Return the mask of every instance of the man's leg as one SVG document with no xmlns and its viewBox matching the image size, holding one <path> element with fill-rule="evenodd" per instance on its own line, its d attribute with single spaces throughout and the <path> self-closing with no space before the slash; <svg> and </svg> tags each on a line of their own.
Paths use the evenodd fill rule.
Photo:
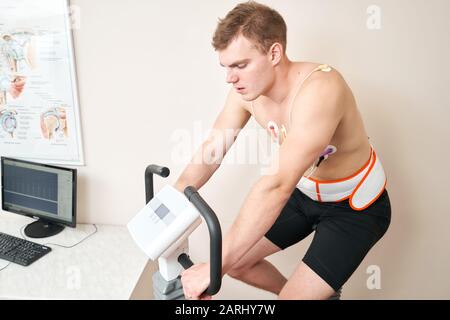
<svg viewBox="0 0 450 320">
<path fill-rule="evenodd" d="M 336 293 L 333 288 L 329 285 L 309 267 L 303 262 L 300 264 L 281 291 L 278 298 L 284 300 L 321 300 L 328 299 Z"/>
<path fill-rule="evenodd" d="M 390 223 L 391 212 L 389 199 L 386 190 L 383 195 L 368 208 L 359 212 L 353 210 L 347 202 L 331 204 L 316 204 L 322 211 L 324 206 L 328 206 L 327 216 L 322 216 L 311 244 L 301 263 L 280 293 L 279 299 L 327 299 L 346 282 L 358 267 L 374 244 L 384 235 Z"/>
<path fill-rule="evenodd" d="M 273 293 L 278 294 L 286 283 L 287 279 L 271 264 L 267 261 L 264 258 L 283 249 L 287 248 L 297 243 L 309 235 L 313 230 L 313 225 L 305 216 L 299 203 L 299 197 L 300 191 L 296 188 L 278 217 L 274 224 L 266 234 L 237 264 L 233 266 L 229 273 L 231 277 L 238 279 L 248 284 Z"/>
<path fill-rule="evenodd" d="M 266 257 L 281 250 L 281 249 L 266 238 L 264 237 L 227 273 L 232 277 L 255 287 L 271 292 L 278 295 L 285 284 L 286 284 L 287 280 L 271 263 L 264 259 Z"/>
</svg>

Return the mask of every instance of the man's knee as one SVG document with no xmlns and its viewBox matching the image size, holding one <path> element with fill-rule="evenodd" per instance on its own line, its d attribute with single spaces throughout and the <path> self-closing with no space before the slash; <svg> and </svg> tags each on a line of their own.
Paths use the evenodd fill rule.
<svg viewBox="0 0 450 320">
<path fill-rule="evenodd" d="M 263 237 L 240 261 L 228 271 L 228 275 L 233 278 L 241 279 L 254 267 L 259 264 L 264 262 L 265 257 L 282 250 L 274 244 L 269 240 L 267 238 Z"/>
</svg>

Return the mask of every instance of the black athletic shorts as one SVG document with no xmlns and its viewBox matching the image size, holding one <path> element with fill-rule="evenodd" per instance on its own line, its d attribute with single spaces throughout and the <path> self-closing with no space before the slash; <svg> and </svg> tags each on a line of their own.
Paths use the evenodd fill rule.
<svg viewBox="0 0 450 320">
<path fill-rule="evenodd" d="M 265 236 L 278 247 L 284 249 L 297 243 L 309 235 L 315 230 L 315 234 L 311 244 L 302 261 L 307 265 L 337 292 L 354 272 L 372 247 L 385 233 L 390 225 L 391 211 L 390 201 L 387 190 L 369 207 L 361 211 L 355 211 L 350 206 L 348 200 L 340 202 L 318 202 L 311 199 L 296 188 L 274 224 Z"/>
</svg>

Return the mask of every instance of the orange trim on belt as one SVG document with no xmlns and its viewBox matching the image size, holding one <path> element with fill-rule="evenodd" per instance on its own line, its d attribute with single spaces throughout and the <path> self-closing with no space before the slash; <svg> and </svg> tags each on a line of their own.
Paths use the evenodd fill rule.
<svg viewBox="0 0 450 320">
<path fill-rule="evenodd" d="M 375 202 L 381 195 L 384 191 L 387 183 L 387 178 L 383 187 L 377 196 L 370 202 L 365 206 L 361 208 L 356 208 L 353 206 L 351 201 L 349 201 L 349 204 L 353 210 L 357 211 L 361 211 L 367 208 Z"/>
<path fill-rule="evenodd" d="M 361 185 L 365 180 L 372 170 L 376 162 L 376 155 L 374 151 L 374 160 L 370 166 L 368 170 L 364 176 L 361 180 L 357 185 L 353 191 L 350 197 L 349 202 L 350 206 L 353 210 L 360 211 L 364 210 L 365 209 L 370 206 L 373 202 L 377 200 L 378 198 L 382 193 L 383 192 L 387 182 L 387 178 L 384 185 L 380 193 L 370 202 L 365 206 L 361 208 L 357 208 L 352 205 L 352 200 L 354 195 L 357 191 Z"/>
<path fill-rule="evenodd" d="M 352 205 L 352 199 L 354 195 L 360 186 L 365 180 L 372 170 L 375 164 L 376 160 L 376 155 L 374 151 L 374 160 L 369 169 L 350 195 L 338 200 L 332 202 L 336 203 L 344 201 L 348 199 L 349 199 L 349 204 L 352 209 L 356 211 L 362 211 L 364 210 L 373 204 L 381 195 L 384 191 L 387 183 L 387 179 L 386 177 L 384 185 L 381 190 L 368 204 L 361 208 L 357 208 Z M 318 188 L 319 184 L 320 183 L 316 182 L 316 190 L 320 190 Z"/>
<path fill-rule="evenodd" d="M 347 196 L 341 199 L 335 201 L 331 201 L 337 203 L 338 202 L 342 202 L 350 198 L 350 194 L 349 196 Z"/>
<path fill-rule="evenodd" d="M 348 177 L 335 180 L 318 180 L 311 178 L 306 178 L 316 183 L 320 183 L 325 184 L 341 182 L 348 180 L 354 177 L 364 170 L 369 164 L 371 160 L 373 155 L 375 156 L 375 152 L 371 146 L 371 153 L 369 158 L 362 168 L 361 168 L 355 173 Z"/>
<path fill-rule="evenodd" d="M 319 187 L 319 183 L 317 181 L 316 184 L 316 192 L 318 199 L 319 202 L 322 202 L 321 199 Z"/>
</svg>

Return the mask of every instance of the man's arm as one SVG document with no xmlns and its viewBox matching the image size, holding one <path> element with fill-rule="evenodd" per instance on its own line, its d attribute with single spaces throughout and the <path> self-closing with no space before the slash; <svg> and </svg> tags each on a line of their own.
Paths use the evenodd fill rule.
<svg viewBox="0 0 450 320">
<path fill-rule="evenodd" d="M 238 216 L 225 237 L 223 248 L 223 274 L 227 273 L 232 267 L 237 262 L 260 240 L 273 224 L 279 215 L 305 171 L 314 162 L 329 143 L 343 115 L 343 87 L 339 76 L 328 74 L 326 78 L 310 80 L 303 88 L 302 95 L 294 101 L 292 119 L 292 126 L 286 139 L 280 148 L 276 166 L 271 170 L 272 174 L 261 177 L 253 187 L 248 195 Z"/>
<path fill-rule="evenodd" d="M 240 131 L 247 123 L 251 115 L 244 107 L 244 102 L 232 87 L 229 93 L 224 107 L 218 116 L 208 137 L 195 154 L 180 176 L 175 184 L 175 188 L 182 192 L 188 186 L 193 186 L 198 190 L 205 184 L 219 167 L 224 157 L 236 139 Z"/>
</svg>

